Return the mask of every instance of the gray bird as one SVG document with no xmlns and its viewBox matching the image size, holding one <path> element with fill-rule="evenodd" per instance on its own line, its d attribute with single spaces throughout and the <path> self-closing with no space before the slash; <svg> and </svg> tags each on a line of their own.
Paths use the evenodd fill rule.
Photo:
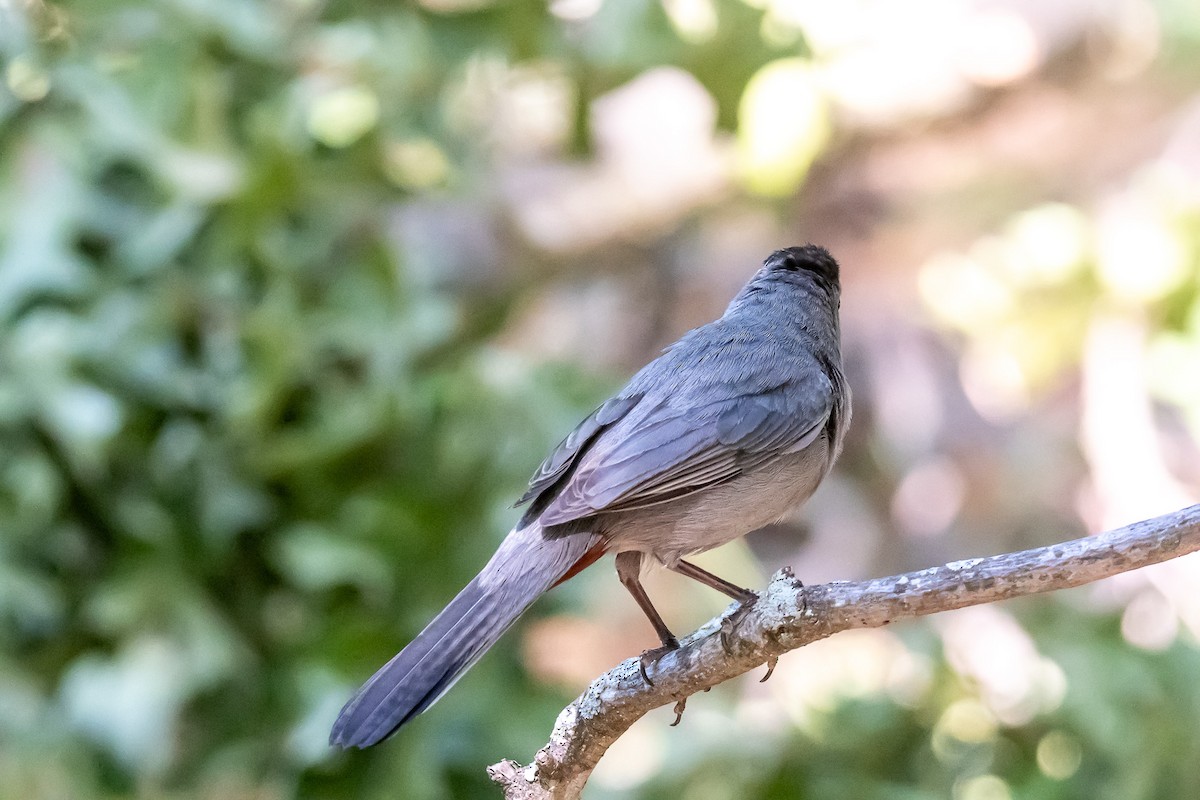
<svg viewBox="0 0 1200 800">
<path fill-rule="evenodd" d="M 663 646 L 642 654 L 642 676 L 660 655 L 679 646 L 639 582 L 643 565 L 655 562 L 748 604 L 757 596 L 683 560 L 685 556 L 712 549 L 774 521 L 810 497 L 840 452 L 850 417 L 850 394 L 841 370 L 838 265 L 824 248 L 810 245 L 774 251 L 717 320 L 687 333 L 578 425 L 539 467 L 518 504 L 529 506 L 486 566 L 412 642 L 371 677 L 345 705 L 331 732 L 331 744 L 363 748 L 381 741 L 433 704 L 475 663 L 540 595 L 610 552 L 614 552 L 618 576 L 653 624 Z"/>
</svg>

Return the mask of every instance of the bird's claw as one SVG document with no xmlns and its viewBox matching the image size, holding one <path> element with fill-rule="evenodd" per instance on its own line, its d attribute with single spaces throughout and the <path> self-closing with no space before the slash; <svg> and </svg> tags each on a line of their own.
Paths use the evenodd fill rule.
<svg viewBox="0 0 1200 800">
<path fill-rule="evenodd" d="M 639 660 L 639 671 L 640 675 L 647 685 L 654 687 L 654 682 L 648 677 L 647 668 L 652 665 L 656 664 L 658 660 L 668 653 L 673 651 L 679 649 L 680 645 L 676 639 L 673 638 L 664 642 L 662 646 L 644 651 Z"/>
<path fill-rule="evenodd" d="M 678 698 L 673 710 L 676 715 L 675 720 L 668 727 L 676 727 L 680 722 L 687 703 L 687 696 Z"/>
<path fill-rule="evenodd" d="M 730 639 L 736 626 L 740 621 L 754 606 L 758 599 L 758 595 L 750 592 L 748 597 L 742 600 L 737 608 L 721 620 L 720 633 L 722 648 L 728 657 L 733 654 Z"/>
<path fill-rule="evenodd" d="M 778 663 L 778 656 L 772 656 L 765 662 L 768 668 L 766 674 L 760 679 L 759 683 L 765 683 L 772 675 Z"/>
</svg>

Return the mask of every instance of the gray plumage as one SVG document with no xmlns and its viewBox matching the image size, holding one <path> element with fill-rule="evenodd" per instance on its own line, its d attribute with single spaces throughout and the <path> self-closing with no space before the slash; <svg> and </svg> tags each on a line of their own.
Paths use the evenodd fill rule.
<svg viewBox="0 0 1200 800">
<path fill-rule="evenodd" d="M 434 702 L 475 662 L 540 594 L 607 552 L 635 551 L 669 567 L 688 554 L 708 550 L 777 520 L 812 494 L 840 451 L 850 414 L 849 392 L 841 372 L 838 265 L 822 247 L 807 245 L 774 252 L 718 320 L 689 332 L 634 376 L 624 389 L 586 418 L 541 464 L 519 504 L 529 504 L 522 518 L 481 573 L 405 649 L 371 678 L 345 706 L 330 736 L 335 745 L 365 747 L 380 741 Z"/>
</svg>

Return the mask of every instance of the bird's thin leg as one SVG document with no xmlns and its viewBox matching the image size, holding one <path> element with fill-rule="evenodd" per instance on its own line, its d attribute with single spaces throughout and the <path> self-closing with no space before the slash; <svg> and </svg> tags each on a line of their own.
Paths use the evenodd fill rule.
<svg viewBox="0 0 1200 800">
<path fill-rule="evenodd" d="M 673 571 L 693 579 L 722 593 L 738 601 L 740 605 L 735 611 L 723 618 L 720 631 L 722 646 L 727 654 L 732 654 L 730 639 L 734 628 L 743 615 L 758 601 L 758 595 L 751 590 L 740 587 L 688 562 L 680 560 L 670 567 Z"/>
<path fill-rule="evenodd" d="M 745 604 L 752 604 L 758 597 L 756 593 L 751 590 L 740 587 L 689 562 L 681 560 L 669 567 L 674 571 L 699 582 Z"/>
<path fill-rule="evenodd" d="M 619 579 L 635 600 L 654 628 L 662 643 L 661 647 L 645 651 L 641 657 L 639 667 L 640 674 L 647 684 L 654 686 L 647 674 L 647 666 L 653 664 L 666 653 L 679 648 L 679 643 L 651 602 L 640 581 L 642 554 L 636 551 L 625 551 L 617 554 L 615 561 Z"/>
</svg>

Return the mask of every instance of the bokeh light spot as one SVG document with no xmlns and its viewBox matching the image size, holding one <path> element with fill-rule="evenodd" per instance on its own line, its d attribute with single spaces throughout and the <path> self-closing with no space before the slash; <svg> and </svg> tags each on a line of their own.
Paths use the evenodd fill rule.
<svg viewBox="0 0 1200 800">
<path fill-rule="evenodd" d="M 1037 764 L 1042 773 L 1055 780 L 1065 780 L 1075 774 L 1082 762 L 1082 751 L 1079 742 L 1073 737 L 1062 731 L 1054 730 L 1042 737 L 1037 746 L 1036 755 Z"/>
<path fill-rule="evenodd" d="M 44 98 L 48 93 L 51 85 L 49 75 L 26 57 L 18 56 L 11 61 L 5 73 L 5 82 L 10 91 L 19 99 L 25 102 L 36 102 Z"/>
<path fill-rule="evenodd" d="M 551 15 L 567 21 L 580 21 L 588 19 L 593 16 L 600 10 L 603 0 L 552 0 L 549 8 Z"/>
<path fill-rule="evenodd" d="M 385 174 L 392 183 L 403 188 L 420 189 L 430 188 L 444 183 L 449 173 L 449 161 L 436 143 L 429 139 L 422 138 L 393 142 L 386 149 L 384 163 Z"/>
<path fill-rule="evenodd" d="M 718 19 L 717 12 L 712 0 L 663 0 L 663 7 L 673 27 L 682 40 L 694 44 L 699 44 L 710 40 L 716 35 L 718 28 Z"/>
<path fill-rule="evenodd" d="M 1087 219 L 1076 207 L 1059 203 L 1050 203 L 1033 208 L 1019 215 L 1010 223 L 1007 233 L 1015 251 L 1003 262 L 1007 273 L 1019 285 L 1032 286 L 1059 283 L 1071 277 L 1079 268 L 1087 252 L 1091 234 Z"/>
<path fill-rule="evenodd" d="M 1027 409 L 1031 399 L 1026 375 L 1020 360 L 1012 350 L 996 340 L 982 338 L 968 345 L 960 364 L 960 378 L 964 391 L 972 405 L 981 416 L 994 423 L 1003 423 Z"/>
<path fill-rule="evenodd" d="M 1038 66 L 1042 58 L 1041 47 L 1029 23 L 1019 13 L 1006 9 L 989 9 L 969 16 L 959 35 L 960 49 L 958 53 L 958 64 L 964 75 L 976 84 L 987 86 L 997 86 L 1007 84 L 1026 76 Z"/>
<path fill-rule="evenodd" d="M 768 196 L 781 196 L 792 192 L 800 183 L 829 136 L 829 122 L 825 99 L 815 81 L 809 64 L 801 59 L 782 59 L 764 66 L 750 80 L 740 101 L 738 120 L 738 148 L 739 166 L 744 183 L 751 191 Z"/>
<path fill-rule="evenodd" d="M 1165 596 L 1158 589 L 1149 588 L 1136 595 L 1126 608 L 1121 620 L 1121 631 L 1123 636 L 1129 643 L 1147 650 L 1158 651 L 1167 649 L 1175 641 L 1179 627 L 1178 616 Z"/>
<path fill-rule="evenodd" d="M 377 125 L 379 117 L 379 103 L 374 93 L 362 86 L 352 86 L 338 89 L 318 96 L 312 101 L 308 116 L 308 128 L 311 135 L 321 143 L 334 148 L 340 148 L 350 146 Z"/>
<path fill-rule="evenodd" d="M 1159 299 L 1177 287 L 1187 276 L 1187 250 L 1177 233 L 1166 225 L 1163 220 L 1123 202 L 1104 215 L 1099 231 L 1097 267 L 1100 279 L 1114 297 L 1124 300 L 1146 302 Z"/>
<path fill-rule="evenodd" d="M 934 536 L 946 530 L 955 519 L 962 505 L 966 489 L 966 481 L 952 460 L 942 457 L 934 457 L 917 464 L 902 479 L 892 499 L 891 509 L 893 518 L 909 534 L 915 536 Z"/>
<path fill-rule="evenodd" d="M 940 322 L 965 331 L 974 331 L 1007 314 L 1014 305 L 1013 292 L 996 274 L 983 263 L 961 254 L 945 254 L 934 257 L 923 266 L 918 276 L 918 287 L 924 304 Z"/>
<path fill-rule="evenodd" d="M 953 800 L 1011 800 L 1012 795 L 1008 784 L 998 776 L 990 774 L 986 774 L 962 780 L 956 783 L 953 790 Z"/>
<path fill-rule="evenodd" d="M 937 724 L 938 730 L 962 742 L 977 743 L 988 741 L 995 736 L 997 728 L 996 720 L 986 706 L 974 699 L 964 699 L 951 704 L 943 713 Z"/>
<path fill-rule="evenodd" d="M 592 783 L 611 791 L 626 791 L 634 788 L 653 777 L 661 770 L 665 755 L 665 744 L 663 740 L 663 731 L 668 730 L 656 720 L 644 719 L 634 725 L 612 744 L 592 774 Z"/>
</svg>

